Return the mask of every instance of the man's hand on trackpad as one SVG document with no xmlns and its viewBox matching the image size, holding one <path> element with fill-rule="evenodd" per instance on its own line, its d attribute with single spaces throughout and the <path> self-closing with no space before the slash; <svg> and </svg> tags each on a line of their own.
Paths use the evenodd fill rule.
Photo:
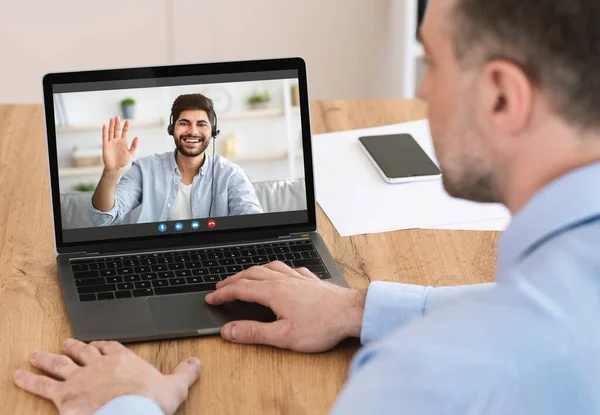
<svg viewBox="0 0 600 415">
<path fill-rule="evenodd" d="M 259 303 L 272 309 L 279 319 L 275 322 L 265 323 L 254 321 L 235 321 L 222 326 L 221 333 L 223 338 L 232 342 L 248 344 L 263 344 L 301 352 L 322 352 L 330 349 L 347 337 L 360 337 L 366 292 L 341 287 L 321 280 L 305 268 L 293 269 L 280 262 L 274 262 L 263 266 L 255 266 L 218 283 L 216 291 L 206 296 L 206 302 L 212 305 L 218 305 L 236 300 Z"/>
</svg>

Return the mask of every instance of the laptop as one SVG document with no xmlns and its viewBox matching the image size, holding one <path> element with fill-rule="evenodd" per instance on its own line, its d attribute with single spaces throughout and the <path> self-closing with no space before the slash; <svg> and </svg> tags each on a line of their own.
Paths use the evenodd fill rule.
<svg viewBox="0 0 600 415">
<path fill-rule="evenodd" d="M 300 57 L 276 59 L 54 73 L 43 77 L 44 105 L 56 251 L 59 277 L 74 337 L 83 341 L 112 340 L 127 342 L 217 334 L 221 326 L 232 320 L 247 319 L 268 322 L 277 319 L 270 309 L 256 304 L 237 301 L 220 306 L 206 305 L 204 295 L 214 290 L 217 282 L 250 267 L 279 260 L 294 268 L 306 267 L 328 283 L 348 286 L 317 230 L 306 64 Z M 127 145 L 131 146 L 134 136 L 140 137 L 138 145 L 128 165 L 119 166 L 116 185 L 101 178 L 105 169 L 102 146 L 104 124 L 114 138 L 122 136 L 126 116 L 128 120 Z M 185 182 L 177 160 L 186 150 L 189 158 L 204 153 L 204 163 L 190 185 Z M 215 116 L 209 120 L 216 128 L 203 136 L 201 129 L 208 124 L 195 115 L 211 115 L 176 103 L 209 98 Z M 103 209 L 93 196 L 102 193 L 112 207 Z"/>
</svg>

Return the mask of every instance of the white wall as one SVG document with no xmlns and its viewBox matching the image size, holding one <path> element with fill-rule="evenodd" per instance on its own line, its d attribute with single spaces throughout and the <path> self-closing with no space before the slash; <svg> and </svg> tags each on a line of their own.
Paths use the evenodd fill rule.
<svg viewBox="0 0 600 415">
<path fill-rule="evenodd" d="M 0 103 L 41 102 L 41 77 L 46 72 L 59 71 L 247 59 L 297 55 L 307 59 L 311 99 L 335 99 L 399 97 L 403 62 L 397 58 L 397 51 L 402 45 L 394 25 L 402 21 L 400 4 L 414 0 L 182 0 L 105 0 L 97 2 L 66 0 L 28 2 L 2 1 L 0 5 L 0 48 L 1 54 Z"/>
</svg>

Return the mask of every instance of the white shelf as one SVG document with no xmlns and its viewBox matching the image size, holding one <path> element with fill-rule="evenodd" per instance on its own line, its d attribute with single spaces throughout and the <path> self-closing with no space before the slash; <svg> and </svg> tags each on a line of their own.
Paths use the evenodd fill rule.
<svg viewBox="0 0 600 415">
<path fill-rule="evenodd" d="M 104 170 L 104 166 L 92 166 L 88 167 L 73 167 L 59 168 L 59 177 L 87 176 L 100 176 Z M 120 172 L 121 174 L 128 170 L 130 166 L 123 168 Z"/>
<path fill-rule="evenodd" d="M 103 124 L 97 123 L 99 124 L 75 124 L 64 126 L 56 126 L 56 133 L 65 132 L 72 132 L 93 131 L 95 130 L 101 132 Z M 149 128 L 156 127 L 160 127 L 164 125 L 164 119 L 155 119 L 141 120 L 131 119 L 130 122 L 130 127 Z M 123 125 L 124 121 L 123 119 L 120 124 Z M 105 124 L 108 125 L 108 122 Z"/>
</svg>

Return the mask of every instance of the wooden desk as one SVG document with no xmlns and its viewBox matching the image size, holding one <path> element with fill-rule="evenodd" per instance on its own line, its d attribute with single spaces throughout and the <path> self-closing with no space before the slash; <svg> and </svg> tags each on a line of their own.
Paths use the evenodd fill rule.
<svg viewBox="0 0 600 415">
<path fill-rule="evenodd" d="M 12 375 L 16 369 L 31 369 L 28 360 L 31 352 L 38 348 L 58 353 L 63 342 L 71 333 L 58 281 L 54 252 L 43 118 L 41 105 L 9 105 L 0 108 L 0 413 L 55 413 L 50 403 L 17 389 L 12 383 Z M 163 371 L 171 371 L 184 357 L 196 355 L 204 362 L 202 375 L 178 414 L 326 414 L 346 380 L 349 363 L 359 346 L 356 341 L 346 341 L 331 352 L 314 355 L 304 355 L 262 346 L 243 346 L 227 343 L 216 336 L 173 341 L 161 341 L 132 345 L 131 349 Z M 411 230 L 341 238 L 319 207 L 320 231 L 350 285 L 359 288 L 366 288 L 371 280 L 384 280 L 433 285 L 452 285 L 492 281 L 498 233 L 442 230 Z M 312 103 L 312 118 L 314 134 L 389 124 L 425 118 L 427 108 L 419 101 L 374 100 L 370 101 L 328 101 Z"/>
</svg>

